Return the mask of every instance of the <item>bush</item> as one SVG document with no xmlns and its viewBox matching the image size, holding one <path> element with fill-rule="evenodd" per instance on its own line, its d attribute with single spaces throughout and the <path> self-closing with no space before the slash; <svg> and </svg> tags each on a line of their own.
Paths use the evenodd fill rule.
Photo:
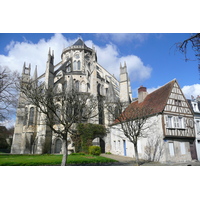
<svg viewBox="0 0 200 200">
<path fill-rule="evenodd" d="M 101 153 L 101 148 L 98 146 L 89 146 L 89 154 L 99 156 Z"/>
</svg>

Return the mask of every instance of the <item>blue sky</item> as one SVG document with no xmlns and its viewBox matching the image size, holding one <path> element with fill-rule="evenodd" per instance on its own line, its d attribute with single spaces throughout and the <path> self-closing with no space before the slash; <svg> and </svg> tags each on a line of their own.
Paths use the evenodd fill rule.
<svg viewBox="0 0 200 200">
<path fill-rule="evenodd" d="M 190 98 L 191 95 L 195 96 L 200 95 L 199 75 L 197 66 L 197 62 L 195 59 L 193 50 L 188 47 L 188 56 L 192 61 L 185 62 L 184 57 L 176 48 L 175 43 L 180 42 L 189 37 L 190 37 L 190 33 L 106 33 L 51 33 L 0 33 L 0 65 L 8 67 L 13 70 L 18 70 L 21 74 L 23 63 L 26 62 L 27 64 L 31 63 L 33 73 L 35 66 L 37 65 L 39 74 L 44 73 L 49 46 L 55 52 L 55 64 L 61 60 L 60 55 L 63 49 L 64 48 L 72 44 L 80 37 L 83 39 L 87 46 L 92 47 L 93 44 L 97 50 L 98 63 L 101 65 L 118 78 L 120 61 L 123 65 L 125 61 L 128 68 L 134 98 L 137 96 L 137 88 L 141 85 L 147 87 L 149 92 L 165 84 L 175 78 L 177 79 L 187 98 Z"/>
</svg>

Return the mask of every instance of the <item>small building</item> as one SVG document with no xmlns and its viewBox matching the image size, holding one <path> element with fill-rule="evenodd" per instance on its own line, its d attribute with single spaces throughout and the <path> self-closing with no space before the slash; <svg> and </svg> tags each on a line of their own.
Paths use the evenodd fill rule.
<svg viewBox="0 0 200 200">
<path fill-rule="evenodd" d="M 196 147 L 197 159 L 200 160 L 200 99 L 199 95 L 196 99 L 192 98 L 191 100 L 188 100 L 189 104 L 190 104 L 192 109 L 193 109 L 194 115 L 195 131 L 195 143 Z"/>
<path fill-rule="evenodd" d="M 153 151 L 156 153 L 157 161 L 166 162 L 181 162 L 190 161 L 193 159 L 197 159 L 196 153 L 195 142 L 195 134 L 194 127 L 193 112 L 180 87 L 177 80 L 173 80 L 148 95 L 147 91 L 145 87 L 140 87 L 138 90 L 138 100 L 131 103 L 125 110 L 126 112 L 132 108 L 140 108 L 147 107 L 152 110 L 151 113 L 148 113 L 149 117 L 145 123 L 145 127 L 143 131 L 143 137 L 139 138 L 137 143 L 139 159 L 148 159 L 149 155 L 147 154 Z M 131 157 L 135 157 L 134 147 L 133 145 L 124 134 L 121 128 L 121 123 L 115 123 L 110 126 L 111 148 L 111 153 L 114 154 Z M 155 151 L 156 142 L 160 141 L 157 144 L 157 153 Z"/>
</svg>

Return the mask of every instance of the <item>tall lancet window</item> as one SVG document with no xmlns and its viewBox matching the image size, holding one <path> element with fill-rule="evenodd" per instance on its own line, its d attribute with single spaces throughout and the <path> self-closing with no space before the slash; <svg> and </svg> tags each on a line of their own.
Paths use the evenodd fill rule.
<svg viewBox="0 0 200 200">
<path fill-rule="evenodd" d="M 30 108 L 29 121 L 29 125 L 33 125 L 34 121 L 34 107 L 32 107 Z"/>
<path fill-rule="evenodd" d="M 77 70 L 81 70 L 81 64 L 80 59 L 77 63 Z"/>
<path fill-rule="evenodd" d="M 73 70 L 76 71 L 77 71 L 77 62 L 75 60 L 73 63 Z"/>
<path fill-rule="evenodd" d="M 28 113 L 28 108 L 26 106 L 25 111 L 24 120 L 23 124 L 24 126 L 27 125 Z"/>
<path fill-rule="evenodd" d="M 79 91 L 79 81 L 76 81 L 75 83 L 75 87 L 76 91 Z"/>
</svg>

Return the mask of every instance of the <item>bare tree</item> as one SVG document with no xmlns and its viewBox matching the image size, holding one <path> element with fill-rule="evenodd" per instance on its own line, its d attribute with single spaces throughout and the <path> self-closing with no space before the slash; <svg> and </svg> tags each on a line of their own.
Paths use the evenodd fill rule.
<svg viewBox="0 0 200 200">
<path fill-rule="evenodd" d="M 18 80 L 19 75 L 17 71 L 12 72 L 8 67 L 4 67 L 0 66 L 0 121 L 3 121 L 8 118 L 10 114 L 14 112 L 17 104 L 17 91 L 16 84 Z"/>
<path fill-rule="evenodd" d="M 176 43 L 176 46 L 179 51 L 184 54 L 185 58 L 186 61 L 190 60 L 187 56 L 187 51 L 189 47 L 188 47 L 190 44 L 195 53 L 195 57 L 197 58 L 198 62 L 198 68 L 200 72 L 200 33 L 195 33 L 197 34 L 192 34 L 191 37 L 188 38 L 181 42 Z"/>
<path fill-rule="evenodd" d="M 135 153 L 136 163 L 139 164 L 138 147 L 137 149 L 138 140 L 139 138 L 146 137 L 146 134 L 144 134 L 144 130 L 148 128 L 149 128 L 146 124 L 147 119 L 149 118 L 152 112 L 152 109 L 145 107 L 136 106 L 133 106 L 131 103 L 124 111 L 124 107 L 128 104 L 118 101 L 114 103 L 108 103 L 106 107 L 107 107 L 108 112 L 113 119 L 115 119 L 114 124 L 120 124 L 120 128 L 123 132 L 124 134 L 134 146 Z"/>
<path fill-rule="evenodd" d="M 159 161 L 163 153 L 164 147 L 163 149 L 164 145 L 164 144 L 161 136 L 157 135 L 150 135 L 147 140 L 147 143 L 145 147 L 145 152 L 147 160 L 150 161 L 154 162 L 155 161 Z"/>
<path fill-rule="evenodd" d="M 63 154 L 61 166 L 66 166 L 68 155 L 68 137 L 74 134 L 74 130 L 76 123 L 85 122 L 89 119 L 94 117 L 98 114 L 97 110 L 97 99 L 92 95 L 88 93 L 83 93 L 79 92 L 74 88 L 67 92 L 63 90 L 64 91 L 55 90 L 55 88 L 46 88 L 43 84 L 38 87 L 36 87 L 34 83 L 29 82 L 21 86 L 21 91 L 30 104 L 34 105 L 40 113 L 44 115 L 45 124 L 49 127 L 51 131 L 58 135 L 62 140 L 62 148 Z"/>
</svg>

